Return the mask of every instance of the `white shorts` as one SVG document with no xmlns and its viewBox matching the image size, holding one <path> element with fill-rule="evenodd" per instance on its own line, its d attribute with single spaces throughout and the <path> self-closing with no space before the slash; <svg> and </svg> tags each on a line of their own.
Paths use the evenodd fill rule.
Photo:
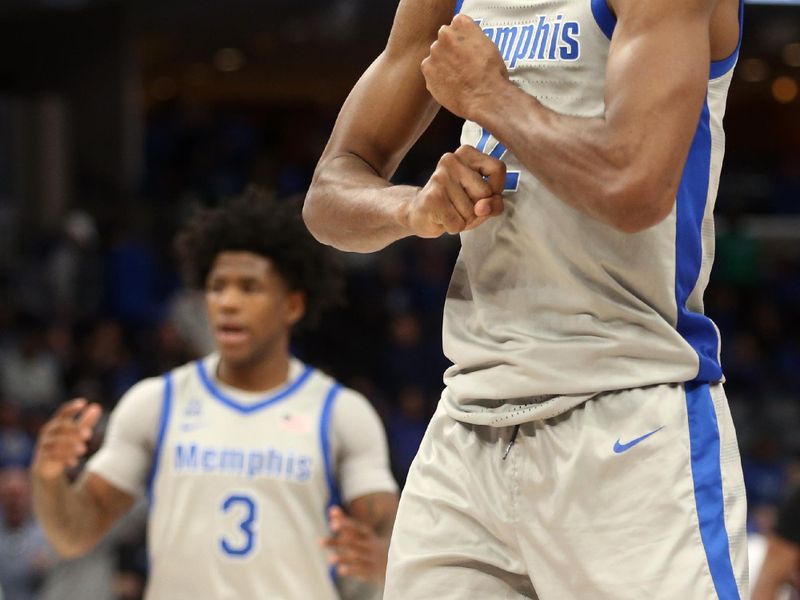
<svg viewBox="0 0 800 600">
<path fill-rule="evenodd" d="M 722 385 L 688 384 L 656 386 L 601 394 L 556 418 L 522 424 L 506 460 L 502 459 L 515 428 L 469 425 L 450 418 L 440 406 L 428 429 L 404 488 L 391 543 L 385 600 L 452 600 L 537 598 L 541 600 L 672 600 L 747 599 L 746 499 L 736 438 Z"/>
</svg>

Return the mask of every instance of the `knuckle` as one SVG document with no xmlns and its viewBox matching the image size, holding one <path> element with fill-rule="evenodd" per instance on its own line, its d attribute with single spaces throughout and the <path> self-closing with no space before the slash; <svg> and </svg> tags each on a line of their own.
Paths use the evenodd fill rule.
<svg viewBox="0 0 800 600">
<path fill-rule="evenodd" d="M 472 146 L 468 144 L 463 144 L 456 150 L 456 154 L 461 155 L 467 155 L 471 154 L 478 153 L 477 149 Z"/>
<path fill-rule="evenodd" d="M 452 152 L 444 153 L 440 159 L 439 163 L 444 166 L 448 166 L 452 164 L 455 160 L 456 155 Z"/>
</svg>

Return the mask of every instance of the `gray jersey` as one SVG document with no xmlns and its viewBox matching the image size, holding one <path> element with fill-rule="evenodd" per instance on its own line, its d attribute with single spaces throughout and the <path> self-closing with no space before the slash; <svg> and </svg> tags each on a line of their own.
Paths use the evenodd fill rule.
<svg viewBox="0 0 800 600">
<path fill-rule="evenodd" d="M 148 415 L 155 391 L 161 415 L 151 441 L 127 441 L 123 423 L 130 423 L 135 406 L 125 397 L 112 418 L 108 443 L 88 467 L 124 490 L 137 492 L 143 471 L 133 447 L 150 457 L 148 491 L 152 502 L 147 538 L 151 567 L 146 598 L 154 600 L 194 600 L 198 598 L 249 600 L 338 599 L 332 574 L 319 541 L 328 535 L 326 510 L 333 503 L 348 502 L 367 493 L 397 490 L 388 469 L 388 454 L 379 419 L 364 398 L 312 368 L 293 360 L 291 380 L 282 388 L 266 395 L 247 394 L 220 384 L 214 377 L 218 358 L 212 357 L 180 367 L 159 380 L 147 380 L 130 393 L 142 399 L 142 412 Z"/>
<path fill-rule="evenodd" d="M 708 91 L 672 212 L 660 224 L 636 234 L 624 234 L 562 203 L 489 133 L 473 122 L 464 123 L 462 142 L 501 159 L 508 165 L 504 214 L 461 236 L 462 244 L 445 305 L 443 345 L 453 365 L 445 375 L 444 405 L 453 418 L 480 424 L 507 424 L 556 415 L 599 392 L 673 382 L 713 382 L 721 379 L 718 329 L 703 313 L 703 294 L 713 259 L 713 212 L 724 148 L 722 117 L 737 50 L 730 58 L 711 64 Z M 604 0 L 530 0 L 526 1 L 464 0 L 461 12 L 475 19 L 489 38 L 498 46 L 515 84 L 557 113 L 586 117 L 603 116 L 606 63 L 615 20 Z"/>
</svg>

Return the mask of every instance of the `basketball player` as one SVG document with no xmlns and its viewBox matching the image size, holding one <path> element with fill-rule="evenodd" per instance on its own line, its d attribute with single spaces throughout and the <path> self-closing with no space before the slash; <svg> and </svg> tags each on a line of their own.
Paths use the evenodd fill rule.
<svg viewBox="0 0 800 600">
<path fill-rule="evenodd" d="M 320 241 L 351 251 L 373 252 L 402 237 L 461 233 L 462 246 L 445 304 L 443 346 L 453 365 L 445 374 L 446 387 L 405 486 L 391 545 L 385 597 L 395 600 L 476 598 L 611 599 L 741 598 L 746 596 L 745 502 L 737 445 L 722 386 L 717 329 L 703 314 L 703 295 L 713 256 L 713 210 L 723 151 L 722 114 L 740 43 L 741 4 L 735 0 L 401 0 L 387 46 L 350 93 L 321 160 L 304 208 L 305 221 Z M 444 155 L 423 188 L 390 184 L 392 174 L 441 106 L 465 119 L 460 149 Z"/>
<path fill-rule="evenodd" d="M 145 380 L 130 389 L 112 413 L 105 442 L 75 485 L 68 484 L 64 471 L 79 464 L 101 409 L 80 399 L 64 405 L 40 433 L 33 466 L 36 512 L 53 546 L 66 557 L 84 553 L 146 492 L 151 502 L 148 530 L 150 566 L 148 600 L 260 599 L 304 600 L 338 598 L 330 562 L 339 572 L 382 585 L 388 542 L 397 502 L 396 485 L 390 474 L 387 446 L 381 422 L 369 403 L 360 395 L 289 355 L 291 329 L 305 316 L 312 321 L 334 296 L 337 280 L 326 253 L 306 232 L 297 205 L 272 202 L 252 193 L 225 208 L 199 212 L 178 238 L 179 250 L 192 282 L 205 286 L 208 316 L 218 352 L 159 377 Z"/>
</svg>

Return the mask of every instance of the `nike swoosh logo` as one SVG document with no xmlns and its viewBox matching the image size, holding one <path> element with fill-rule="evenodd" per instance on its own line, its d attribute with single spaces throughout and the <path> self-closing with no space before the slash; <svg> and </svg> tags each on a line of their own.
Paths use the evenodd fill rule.
<svg viewBox="0 0 800 600">
<path fill-rule="evenodd" d="M 180 430 L 184 432 L 189 432 L 194 431 L 201 428 L 206 427 L 207 423 L 185 423 L 180 426 Z"/>
<path fill-rule="evenodd" d="M 663 426 L 654 430 L 631 441 L 623 444 L 619 438 L 616 442 L 613 449 L 615 453 L 619 454 L 625 452 L 656 433 L 663 429 Z"/>
</svg>

